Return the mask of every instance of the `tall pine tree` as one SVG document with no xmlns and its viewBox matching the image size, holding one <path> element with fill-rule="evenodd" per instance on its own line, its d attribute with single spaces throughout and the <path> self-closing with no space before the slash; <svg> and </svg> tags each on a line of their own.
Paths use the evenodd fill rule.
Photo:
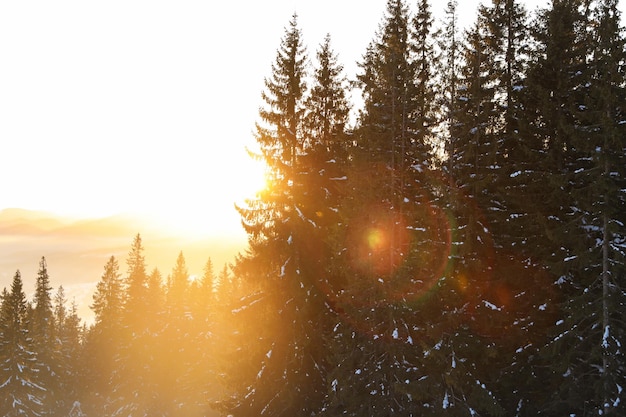
<svg viewBox="0 0 626 417">
<path fill-rule="evenodd" d="M 7 417 L 30 416 L 40 416 L 45 412 L 43 400 L 47 389 L 41 385 L 38 377 L 37 358 L 33 348 L 33 341 L 29 331 L 28 308 L 19 269 L 14 275 L 10 292 L 5 289 L 2 294 L 2 304 L 0 310 L 0 413 Z"/>
<path fill-rule="evenodd" d="M 45 257 L 42 257 L 39 263 L 39 269 L 37 274 L 34 298 L 34 306 L 30 323 L 35 353 L 37 357 L 41 383 L 47 388 L 44 398 L 44 408 L 51 411 L 56 409 L 56 404 L 61 395 L 59 378 L 61 371 L 56 346 L 57 332 L 53 316 L 51 286 Z"/>
<path fill-rule="evenodd" d="M 325 331 L 323 297 L 315 283 L 319 278 L 306 263 L 310 227 L 315 227 L 315 217 L 311 218 L 302 198 L 305 194 L 308 177 L 306 162 L 310 140 L 305 134 L 306 56 L 295 14 L 284 32 L 271 75 L 265 82 L 266 88 L 262 95 L 265 104 L 260 111 L 261 120 L 257 125 L 256 138 L 268 168 L 268 187 L 244 208 L 239 208 L 244 226 L 249 235 L 250 252 L 239 259 L 236 270 L 253 288 L 262 291 L 251 296 L 263 325 L 259 327 L 253 343 L 257 345 L 253 352 L 249 352 L 252 368 L 248 371 L 242 391 L 236 393 L 227 406 L 232 415 L 288 414 L 293 415 L 310 415 L 319 412 L 325 393 L 324 357 L 322 346 L 315 341 L 320 333 Z M 239 312 L 249 312 L 249 308 L 240 307 Z"/>
</svg>

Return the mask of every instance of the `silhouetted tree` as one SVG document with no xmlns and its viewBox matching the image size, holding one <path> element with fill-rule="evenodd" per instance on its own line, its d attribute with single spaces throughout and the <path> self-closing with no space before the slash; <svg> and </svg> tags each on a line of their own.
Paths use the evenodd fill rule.
<svg viewBox="0 0 626 417">
<path fill-rule="evenodd" d="M 45 411 L 43 401 L 46 389 L 41 383 L 39 379 L 38 361 L 33 348 L 33 341 L 29 332 L 28 308 L 19 269 L 14 275 L 10 292 L 5 289 L 2 294 L 2 304 L 0 310 L 0 413 L 4 416 L 10 417 L 43 415 Z"/>
</svg>

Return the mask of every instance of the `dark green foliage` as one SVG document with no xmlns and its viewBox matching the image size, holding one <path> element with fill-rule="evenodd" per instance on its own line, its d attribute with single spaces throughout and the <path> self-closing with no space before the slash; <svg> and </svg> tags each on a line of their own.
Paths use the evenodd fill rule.
<svg viewBox="0 0 626 417">
<path fill-rule="evenodd" d="M 548 154 L 556 164 L 553 180 L 557 186 L 554 207 L 548 226 L 556 248 L 548 261 L 559 278 L 559 285 L 564 296 L 563 317 L 555 328 L 553 341 L 544 354 L 549 357 L 557 353 L 561 359 L 553 363 L 555 373 L 560 376 L 560 387 L 549 399 L 548 406 L 560 412 L 573 412 L 582 408 L 597 413 L 620 413 L 623 407 L 620 381 L 624 380 L 622 344 L 624 332 L 623 321 L 614 319 L 623 313 L 623 285 L 624 255 L 620 246 L 623 241 L 624 138 L 623 117 L 624 89 L 624 40 L 615 3 L 599 1 L 594 3 L 566 2 L 558 5 L 560 14 L 546 14 L 545 29 L 553 31 L 553 38 L 569 36 L 571 44 L 569 56 L 563 56 L 563 51 L 555 48 L 552 53 L 560 57 L 560 69 L 564 72 L 560 77 L 563 103 L 556 102 L 552 105 L 559 129 L 556 133 L 550 134 Z"/>
<path fill-rule="evenodd" d="M 46 259 L 42 257 L 39 264 L 39 269 L 37 274 L 34 298 L 34 305 L 30 322 L 30 332 L 33 342 L 33 349 L 38 361 L 37 368 L 41 385 L 47 388 L 43 398 L 43 409 L 52 411 L 56 409 L 58 399 L 62 395 L 59 377 L 60 371 L 58 353 L 56 343 L 58 335 L 53 316 L 50 280 L 48 273 Z"/>
<path fill-rule="evenodd" d="M 38 377 L 38 362 L 33 347 L 33 340 L 29 334 L 28 309 L 20 272 L 16 271 L 13 279 L 10 292 L 5 289 L 2 294 L 2 303 L 0 311 L 0 413 L 6 417 L 29 416 L 39 416 L 44 414 L 43 399 L 47 391 Z"/>
</svg>

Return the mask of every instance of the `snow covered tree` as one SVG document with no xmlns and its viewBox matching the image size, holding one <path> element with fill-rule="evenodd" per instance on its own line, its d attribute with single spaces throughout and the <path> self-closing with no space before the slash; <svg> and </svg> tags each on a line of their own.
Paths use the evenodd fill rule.
<svg viewBox="0 0 626 417">
<path fill-rule="evenodd" d="M 69 309 L 65 306 L 67 301 L 63 287 L 60 285 L 54 297 L 54 318 L 56 333 L 56 338 L 54 346 L 58 363 L 59 392 L 56 399 L 55 409 L 57 414 L 67 415 L 83 391 L 79 384 L 81 372 L 84 368 L 82 360 L 82 339 L 81 322 L 77 312 L 77 306 L 74 301 Z"/>
<path fill-rule="evenodd" d="M 454 380 L 442 377 L 452 362 L 452 353 L 440 355 L 440 375 L 429 374 L 435 362 L 430 352 L 439 349 L 455 330 L 450 320 L 442 320 L 441 303 L 444 292 L 439 282 L 447 264 L 449 241 L 448 223 L 443 210 L 434 203 L 437 184 L 434 168 L 430 166 L 434 114 L 431 107 L 434 95 L 430 64 L 433 45 L 428 2 L 420 2 L 417 15 L 411 22 L 407 7 L 401 1 L 389 1 L 378 33 L 365 55 L 360 78 L 364 92 L 365 104 L 356 131 L 355 168 L 348 171 L 348 193 L 340 209 L 342 227 L 338 228 L 337 246 L 335 252 L 339 254 L 334 261 L 331 303 L 340 318 L 332 334 L 327 335 L 333 366 L 327 380 L 329 392 L 325 409 L 329 415 L 369 415 L 374 409 L 377 415 L 406 415 L 444 412 L 451 402 L 449 387 L 462 385 L 468 376 Z M 472 392 L 477 391 L 475 378 L 468 384 L 463 406 L 475 403 L 474 410 L 497 410 L 497 404 L 480 402 Z M 454 342 L 446 342 L 451 349 Z"/>
<path fill-rule="evenodd" d="M 38 361 L 37 366 L 39 370 L 39 381 L 47 389 L 43 399 L 44 408 L 51 411 L 55 409 L 60 396 L 60 374 L 58 353 L 55 342 L 58 337 L 53 315 L 50 279 L 48 273 L 46 259 L 42 257 L 39 264 L 39 269 L 37 274 L 34 298 L 34 306 L 30 321 L 31 329 L 30 333 L 33 341 L 33 347 Z"/>
<path fill-rule="evenodd" d="M 125 293 L 117 259 L 111 255 L 104 267 L 104 271 L 96 287 L 91 308 L 95 316 L 94 323 L 86 336 L 84 348 L 84 358 L 87 365 L 81 381 L 84 388 L 85 411 L 89 414 L 98 410 L 104 410 L 112 395 L 111 384 L 115 374 L 120 352 L 121 336 L 123 327 L 124 301 Z"/>
<path fill-rule="evenodd" d="M 218 400 L 221 390 L 218 374 L 218 351 L 224 350 L 225 345 L 218 334 L 217 321 L 218 313 L 224 313 L 218 309 L 216 292 L 218 287 L 212 261 L 209 257 L 204 266 L 202 276 L 194 280 L 190 287 L 191 313 L 191 321 L 187 338 L 186 357 L 187 365 L 181 377 L 182 385 L 183 400 L 186 404 L 185 408 L 188 415 L 206 415 Z M 224 276 L 224 285 L 227 285 L 228 276 Z"/>
<path fill-rule="evenodd" d="M 152 349 L 156 346 L 156 336 L 151 332 L 156 318 L 149 314 L 152 301 L 148 276 L 141 236 L 137 234 L 134 239 L 127 260 L 128 270 L 126 278 L 126 294 L 124 308 L 121 321 L 123 329 L 117 337 L 119 341 L 119 349 L 112 381 L 112 399 L 110 412 L 112 416 L 125 416 L 133 414 L 150 414 L 156 410 L 164 408 L 159 400 L 159 392 L 151 378 L 151 371 L 155 364 L 155 353 Z"/>
<path fill-rule="evenodd" d="M 128 272 L 125 281 L 126 292 L 125 317 L 129 325 L 136 325 L 141 326 L 141 323 L 133 323 L 136 321 L 142 321 L 142 313 L 149 302 L 147 295 L 147 281 L 148 275 L 146 269 L 143 244 L 140 234 L 137 234 L 134 239 L 127 260 Z"/>
<path fill-rule="evenodd" d="M 424 69 L 414 67 L 411 59 L 412 49 L 412 39 L 408 8 L 403 0 L 391 0 L 387 2 L 385 15 L 375 38 L 370 44 L 360 64 L 362 73 L 358 75 L 358 86 L 362 91 L 364 104 L 359 116 L 359 125 L 355 132 L 358 150 L 355 156 L 356 165 L 363 170 L 386 172 L 377 185 L 371 188 L 378 189 L 377 198 L 401 209 L 405 197 L 410 194 L 408 188 L 413 183 L 411 171 L 414 165 L 422 165 L 429 158 L 424 141 L 423 119 L 429 115 L 420 114 L 416 95 L 417 81 L 415 71 Z M 417 24 L 428 25 L 428 19 Z M 425 96 L 422 104 L 428 103 Z M 423 137 L 415 137 L 415 132 Z M 421 122 L 423 126 L 416 126 Z"/>
<path fill-rule="evenodd" d="M 192 389 L 188 378 L 191 372 L 200 370 L 205 364 L 200 364 L 194 356 L 196 352 L 194 342 L 194 325 L 190 297 L 189 273 L 184 255 L 181 250 L 168 278 L 168 284 L 166 302 L 167 313 L 164 318 L 166 324 L 162 329 L 156 328 L 151 332 L 152 345 L 162 347 L 156 350 L 155 357 L 147 368 L 148 373 L 154 368 L 160 369 L 160 384 L 155 384 L 154 378 L 146 378 L 146 382 L 155 385 L 153 390 L 157 393 L 152 401 L 156 403 L 153 408 L 162 410 L 167 409 L 174 410 L 177 402 L 181 413 L 191 415 L 190 409 L 196 405 L 191 402 L 197 400 L 192 394 Z"/>
<path fill-rule="evenodd" d="M 418 9 L 412 23 L 414 31 L 410 48 L 412 49 L 412 63 L 415 80 L 415 91 L 410 99 L 415 102 L 415 111 L 410 117 L 414 124 L 415 136 L 412 143 L 417 149 L 414 154 L 418 158 L 414 162 L 424 170 L 427 161 L 422 160 L 432 154 L 433 130 L 435 123 L 435 108 L 434 71 L 433 64 L 435 57 L 433 31 L 433 20 L 429 0 L 419 0 Z"/>
<path fill-rule="evenodd" d="M 617 0 L 603 0 L 597 2 L 593 17 L 594 25 L 594 40 L 592 52 L 592 79 L 587 107 L 589 140 L 580 144 L 592 161 L 591 166 L 580 174 L 588 177 L 583 181 L 590 186 L 585 214 L 582 220 L 582 228 L 589 233 L 596 244 L 586 270 L 595 278 L 587 288 L 599 288 L 594 293 L 601 294 L 601 306 L 593 314 L 595 324 L 591 325 L 588 337 L 600 345 L 600 353 L 593 349 L 590 360 L 601 365 L 595 391 L 598 408 L 605 415 L 626 413 L 626 395 L 623 391 L 622 381 L 626 381 L 626 356 L 621 345 L 626 339 L 626 323 L 622 318 L 626 301 L 626 213 L 626 43 Z M 601 323 L 602 338 L 596 329 L 595 323 Z M 582 304 L 587 306 L 587 297 L 583 296 Z"/>
<path fill-rule="evenodd" d="M 570 50 L 579 52 L 575 60 L 561 60 L 561 68 L 566 70 L 559 81 L 567 87 L 560 98 L 561 129 L 550 138 L 556 147 L 550 149 L 558 164 L 553 176 L 561 189 L 559 207 L 549 218 L 550 232 L 555 238 L 555 253 L 549 261 L 563 295 L 563 315 L 554 330 L 553 341 L 547 346 L 548 358 L 557 355 L 562 360 L 552 361 L 557 389 L 547 405 L 563 413 L 574 413 L 589 410 L 596 414 L 619 413 L 624 410 L 622 388 L 624 377 L 624 356 L 619 347 L 624 339 L 623 321 L 617 318 L 623 309 L 624 297 L 621 281 L 624 275 L 624 148 L 624 38 L 615 1 L 578 2 L 554 3 L 553 9 L 560 9 L 558 15 L 552 15 L 553 21 L 567 23 L 574 38 Z"/>
<path fill-rule="evenodd" d="M 437 52 L 435 63 L 435 76 L 437 85 L 435 102 L 439 109 L 437 113 L 438 123 L 439 146 L 445 154 L 444 172 L 450 176 L 454 159 L 456 140 L 453 135 L 452 123 L 457 111 L 457 91 L 459 87 L 459 69 L 461 65 L 461 49 L 460 26 L 457 8 L 458 4 L 456 0 L 452 0 L 447 3 L 442 27 L 435 33 Z"/>
<path fill-rule="evenodd" d="M 348 122 L 350 109 L 346 93 L 346 85 L 347 81 L 343 73 L 343 66 L 339 64 L 338 59 L 331 46 L 331 36 L 327 35 L 316 54 L 317 62 L 314 70 L 311 90 L 305 102 L 305 128 L 308 139 L 306 139 L 308 151 L 319 151 L 318 147 L 323 147 L 332 156 L 345 156 L 346 151 L 345 132 Z"/>
<path fill-rule="evenodd" d="M 119 272 L 119 264 L 115 256 L 111 256 L 104 267 L 104 272 L 100 280 L 96 286 L 96 290 L 93 296 L 93 303 L 91 307 L 95 315 L 95 325 L 117 327 L 121 325 L 121 320 L 124 304 L 124 285 Z"/>
<path fill-rule="evenodd" d="M 177 316 L 171 318 L 175 320 L 181 318 L 182 314 L 189 310 L 188 306 L 189 274 L 183 252 L 181 251 L 176 259 L 176 263 L 169 277 L 168 284 L 168 293 L 167 291 L 168 304 L 173 314 Z"/>
<path fill-rule="evenodd" d="M 14 275 L 10 292 L 5 289 L 2 294 L 2 304 L 0 310 L 0 413 L 4 416 L 11 417 L 44 415 L 43 400 L 46 391 L 38 379 L 37 358 L 33 348 L 33 341 L 29 333 L 29 328 L 26 297 L 23 291 L 23 285 L 19 269 Z"/>
<path fill-rule="evenodd" d="M 315 263 L 308 264 L 310 247 L 308 243 L 311 231 L 317 229 L 316 214 L 308 213 L 306 197 L 308 178 L 307 158 L 311 141 L 316 138 L 307 135 L 305 119 L 306 105 L 306 55 L 295 15 L 285 30 L 270 77 L 265 82 L 266 88 L 262 95 L 264 105 L 260 111 L 261 122 L 257 124 L 256 138 L 263 158 L 268 166 L 268 187 L 246 206 L 239 209 L 244 227 L 249 235 L 250 252 L 239 259 L 235 268 L 238 274 L 252 291 L 251 299 L 257 300 L 258 320 L 262 320 L 251 336 L 255 339 L 243 343 L 242 349 L 250 361 L 241 364 L 239 389 L 226 405 L 228 412 L 236 416 L 243 415 L 278 414 L 309 415 L 317 413 L 325 396 L 324 347 L 316 342 L 319 334 L 327 331 L 326 309 L 323 294 L 316 285 L 320 278 Z M 240 315 L 251 310 L 239 306 Z"/>
</svg>

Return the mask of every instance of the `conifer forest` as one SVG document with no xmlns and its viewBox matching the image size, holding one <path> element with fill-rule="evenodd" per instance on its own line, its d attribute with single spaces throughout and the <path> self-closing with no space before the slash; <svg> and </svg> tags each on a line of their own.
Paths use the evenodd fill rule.
<svg viewBox="0 0 626 417">
<path fill-rule="evenodd" d="M 33 300 L 27 300 L 20 271 L 2 293 L 0 315 L 0 416 L 282 416 L 626 416 L 626 48 L 617 0 L 551 0 L 544 9 L 527 10 L 520 0 L 490 0 L 480 7 L 470 27 L 460 30 L 456 0 L 447 2 L 443 19 L 434 19 L 428 0 L 390 0 L 354 75 L 345 73 L 329 34 L 314 51 L 306 45 L 295 14 L 286 26 L 267 76 L 254 133 L 259 149 L 253 156 L 267 163 L 267 188 L 237 208 L 248 237 L 248 247 L 229 264 L 215 271 L 208 253 L 204 276 L 190 282 L 182 251 L 170 273 L 146 266 L 141 235 L 130 236 L 128 259 L 102 259 L 104 267 L 93 298 L 94 323 L 84 324 L 62 289 L 52 289 L 45 257 L 41 258 Z"/>
</svg>

